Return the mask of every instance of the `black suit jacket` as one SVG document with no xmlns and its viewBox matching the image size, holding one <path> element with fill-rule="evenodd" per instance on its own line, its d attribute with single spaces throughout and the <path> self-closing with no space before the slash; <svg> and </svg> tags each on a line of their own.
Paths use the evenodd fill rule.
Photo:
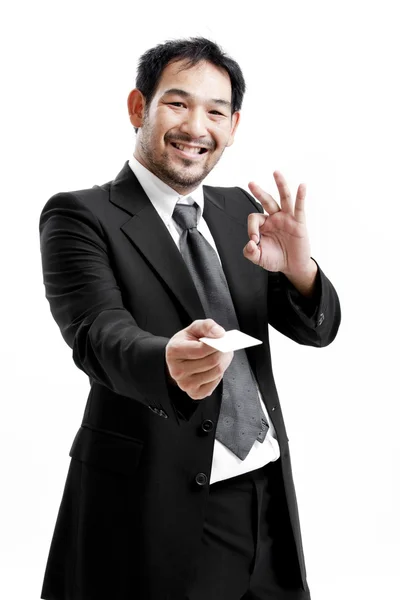
<svg viewBox="0 0 400 600">
<path fill-rule="evenodd" d="M 82 422 L 70 451 L 71 461 L 48 560 L 41 596 L 49 600 L 134 600 L 182 600 L 200 545 L 208 493 L 215 432 L 220 407 L 221 385 L 209 397 L 197 402 L 167 381 L 164 348 L 173 334 L 205 315 L 190 275 L 175 243 L 127 163 L 114 181 L 90 189 L 54 195 L 46 204 L 40 216 L 40 236 L 45 290 L 52 314 L 67 344 L 71 347 L 75 364 L 89 376 L 91 387 Z M 251 196 L 239 188 L 204 187 L 204 216 L 216 243 L 242 331 L 263 340 L 263 344 L 246 350 L 282 449 L 279 464 L 303 587 L 307 589 L 301 536 L 286 433 L 272 372 L 268 335 L 269 324 L 302 345 L 325 346 L 335 338 L 340 319 L 339 301 L 332 285 L 319 268 L 315 302 L 305 302 L 283 275 L 270 273 L 244 259 L 242 251 L 248 240 L 247 215 L 263 209 Z"/>
</svg>

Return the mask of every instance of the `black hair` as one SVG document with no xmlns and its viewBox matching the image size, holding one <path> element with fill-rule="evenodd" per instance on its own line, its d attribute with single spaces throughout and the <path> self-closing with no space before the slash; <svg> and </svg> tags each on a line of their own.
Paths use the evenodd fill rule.
<svg viewBox="0 0 400 600">
<path fill-rule="evenodd" d="M 171 62 L 182 60 L 188 65 L 183 68 L 189 68 L 204 60 L 226 70 L 230 78 L 232 91 L 232 114 L 241 109 L 243 98 L 246 88 L 242 72 L 237 62 L 231 58 L 214 42 L 203 37 L 196 37 L 187 39 L 169 40 L 148 50 L 140 57 L 137 71 L 136 88 L 140 90 L 146 100 L 147 108 L 152 100 L 165 67 Z M 135 127 L 136 134 L 139 128 Z"/>
</svg>

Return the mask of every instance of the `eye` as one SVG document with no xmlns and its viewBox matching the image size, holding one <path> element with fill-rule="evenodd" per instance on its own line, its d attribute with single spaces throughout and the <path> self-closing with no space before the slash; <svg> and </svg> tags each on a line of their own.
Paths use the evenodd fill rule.
<svg viewBox="0 0 400 600">
<path fill-rule="evenodd" d="M 215 114 L 222 116 L 224 116 L 223 114 L 216 110 L 209 111 L 212 113 Z"/>
<path fill-rule="evenodd" d="M 182 106 L 183 108 L 184 104 L 181 102 L 171 102 L 167 104 L 175 106 Z"/>
</svg>

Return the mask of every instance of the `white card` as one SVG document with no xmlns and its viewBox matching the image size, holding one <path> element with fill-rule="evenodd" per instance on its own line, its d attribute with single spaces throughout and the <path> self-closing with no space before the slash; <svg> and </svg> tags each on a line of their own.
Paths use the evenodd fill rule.
<svg viewBox="0 0 400 600">
<path fill-rule="evenodd" d="M 224 336 L 217 338 L 213 338 L 205 337 L 199 338 L 200 341 L 222 352 L 228 352 L 237 350 L 257 345 L 264 343 L 263 342 L 238 330 L 234 329 L 226 332 Z"/>
</svg>

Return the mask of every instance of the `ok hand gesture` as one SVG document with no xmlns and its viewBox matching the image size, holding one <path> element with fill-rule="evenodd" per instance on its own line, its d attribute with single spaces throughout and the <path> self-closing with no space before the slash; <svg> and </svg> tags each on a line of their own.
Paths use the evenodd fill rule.
<svg viewBox="0 0 400 600">
<path fill-rule="evenodd" d="M 310 256 L 310 244 L 305 222 L 304 204 L 306 191 L 305 183 L 299 185 L 294 206 L 288 186 L 283 176 L 279 171 L 275 171 L 273 175 L 280 195 L 280 206 L 271 195 L 266 192 L 253 182 L 249 182 L 249 189 L 260 202 L 267 214 L 255 213 L 250 214 L 248 218 L 248 232 L 250 240 L 243 250 L 244 256 L 252 262 L 270 271 L 278 271 L 282 272 L 291 279 L 301 277 L 312 270 L 315 272 L 316 267 Z"/>
</svg>

